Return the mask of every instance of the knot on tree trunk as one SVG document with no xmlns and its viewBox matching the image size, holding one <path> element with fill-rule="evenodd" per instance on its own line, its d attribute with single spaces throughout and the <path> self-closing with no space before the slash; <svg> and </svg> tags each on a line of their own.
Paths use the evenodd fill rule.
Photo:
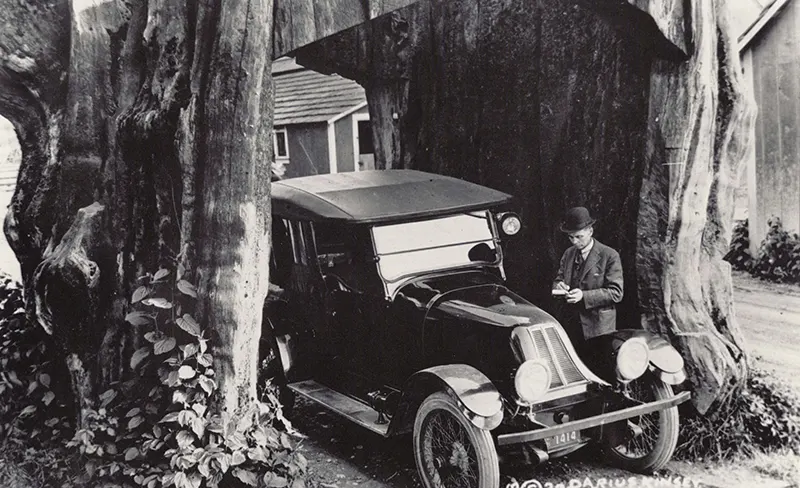
<svg viewBox="0 0 800 488">
<path fill-rule="evenodd" d="M 100 268 L 98 262 L 107 250 L 105 235 L 102 229 L 102 214 L 104 207 L 97 202 L 79 210 L 71 226 L 54 249 L 46 251 L 44 259 L 34 272 L 33 303 L 35 319 L 49 334 L 53 334 L 69 353 L 92 349 L 93 331 L 102 317 L 98 316 L 100 295 Z"/>
</svg>

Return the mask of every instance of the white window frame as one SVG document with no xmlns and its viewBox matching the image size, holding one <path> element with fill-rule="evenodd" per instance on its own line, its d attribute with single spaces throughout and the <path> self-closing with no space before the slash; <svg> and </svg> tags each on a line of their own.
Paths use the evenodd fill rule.
<svg viewBox="0 0 800 488">
<path fill-rule="evenodd" d="M 282 128 L 273 129 L 273 146 L 275 158 L 277 160 L 288 160 L 290 157 L 289 152 L 289 148 L 288 133 L 285 127 L 280 127 Z M 284 146 L 286 150 L 285 155 L 278 155 L 278 134 L 281 133 L 285 143 Z"/>
</svg>

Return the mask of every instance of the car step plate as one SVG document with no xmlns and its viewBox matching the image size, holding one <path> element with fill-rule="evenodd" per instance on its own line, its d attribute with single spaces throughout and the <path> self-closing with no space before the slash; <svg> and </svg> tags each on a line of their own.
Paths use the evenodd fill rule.
<svg viewBox="0 0 800 488">
<path fill-rule="evenodd" d="M 308 380 L 289 384 L 288 387 L 293 391 L 354 422 L 385 437 L 388 431 L 388 423 L 377 424 L 378 412 L 374 409 L 348 396 L 334 390 L 313 380 Z"/>
</svg>

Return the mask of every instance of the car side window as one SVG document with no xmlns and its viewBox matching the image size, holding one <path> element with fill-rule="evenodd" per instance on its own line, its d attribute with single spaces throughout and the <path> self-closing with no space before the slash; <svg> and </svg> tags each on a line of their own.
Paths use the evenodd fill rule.
<svg viewBox="0 0 800 488">
<path fill-rule="evenodd" d="M 342 226 L 337 226 L 321 223 L 314 224 L 314 232 L 318 263 L 323 268 L 331 268 L 338 264 L 347 264 L 351 263 L 354 251 L 355 243 L 352 238 L 352 234 L 347 232 L 348 229 Z"/>
<path fill-rule="evenodd" d="M 351 226 L 338 224 L 314 223 L 314 234 L 317 253 L 317 260 L 323 275 L 337 279 L 346 287 L 362 291 L 375 286 L 378 278 L 375 269 L 368 229 L 358 226 Z"/>
<path fill-rule="evenodd" d="M 290 238 L 288 221 L 277 218 L 272 218 L 272 235 L 270 265 L 270 282 L 282 288 L 286 286 L 286 282 L 290 273 L 293 260 L 293 256 L 292 243 Z"/>
</svg>

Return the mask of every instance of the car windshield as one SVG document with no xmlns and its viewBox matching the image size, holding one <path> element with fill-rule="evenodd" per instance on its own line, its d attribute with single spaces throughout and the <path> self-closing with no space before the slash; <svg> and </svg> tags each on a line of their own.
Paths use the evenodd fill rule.
<svg viewBox="0 0 800 488">
<path fill-rule="evenodd" d="M 482 211 L 455 215 L 429 220 L 388 225 L 377 226 L 372 229 L 380 273 L 387 282 L 395 281 L 405 276 L 427 271 L 432 271 L 458 267 L 478 262 L 493 263 L 498 260 L 488 212 Z"/>
</svg>

